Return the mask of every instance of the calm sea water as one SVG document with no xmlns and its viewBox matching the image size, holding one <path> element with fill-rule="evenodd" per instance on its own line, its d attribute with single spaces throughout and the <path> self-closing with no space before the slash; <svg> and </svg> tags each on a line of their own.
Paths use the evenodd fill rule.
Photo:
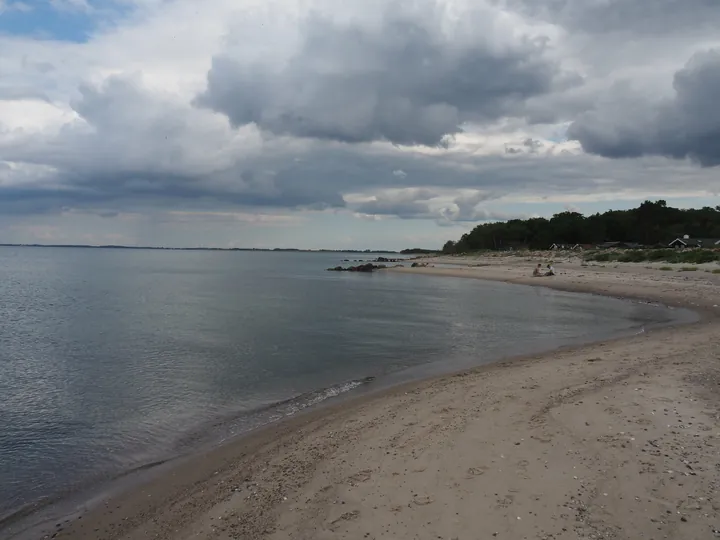
<svg viewBox="0 0 720 540">
<path fill-rule="evenodd" d="M 334 254 L 142 251 L 56 248 L 0 248 L 0 516 L 42 498 L 231 436 L 360 387 L 368 389 L 493 361 L 505 356 L 637 331 L 648 323 L 668 323 L 676 315 L 663 308 L 605 298 L 478 281 L 376 273 L 371 275 L 330 273 L 323 269 L 357 257 Z"/>
</svg>

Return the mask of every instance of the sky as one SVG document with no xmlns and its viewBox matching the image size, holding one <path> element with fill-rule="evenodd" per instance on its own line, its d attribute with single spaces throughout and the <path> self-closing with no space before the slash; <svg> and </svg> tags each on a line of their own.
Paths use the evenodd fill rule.
<svg viewBox="0 0 720 540">
<path fill-rule="evenodd" d="M 178 247 L 271 247 L 379 249 L 437 248 L 483 222 L 551 215 L 568 210 L 589 213 L 632 208 L 648 198 L 681 207 L 720 206 L 720 2 L 711 0 L 203 0 L 0 0 L 0 243 L 115 244 Z"/>
</svg>

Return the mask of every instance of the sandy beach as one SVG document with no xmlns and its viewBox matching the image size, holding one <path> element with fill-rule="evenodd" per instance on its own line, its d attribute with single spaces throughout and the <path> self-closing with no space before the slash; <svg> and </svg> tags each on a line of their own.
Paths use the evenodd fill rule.
<svg viewBox="0 0 720 540">
<path fill-rule="evenodd" d="M 443 267 L 393 269 L 440 279 L 445 276 L 484 279 L 654 301 L 698 310 L 703 320 L 691 325 L 643 332 L 637 336 L 506 361 L 468 372 L 403 386 L 372 396 L 316 410 L 168 467 L 149 481 L 94 505 L 68 520 L 50 524 L 38 538 L 95 539 L 423 539 L 463 540 L 504 539 L 720 539 L 720 326 L 720 275 L 705 271 L 685 272 L 631 265 L 582 266 L 578 259 L 554 260 L 556 277 L 531 278 L 532 267 L 545 259 L 508 257 L 487 259 L 426 259 Z"/>
</svg>

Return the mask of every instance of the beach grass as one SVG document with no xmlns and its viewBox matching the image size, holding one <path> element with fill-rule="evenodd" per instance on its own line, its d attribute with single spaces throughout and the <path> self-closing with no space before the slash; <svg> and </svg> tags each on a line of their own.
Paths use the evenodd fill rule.
<svg viewBox="0 0 720 540">
<path fill-rule="evenodd" d="M 584 257 L 585 261 L 608 262 L 636 263 L 645 262 L 663 262 L 679 264 L 700 264 L 720 261 L 720 251 L 708 249 L 696 249 L 684 251 L 680 251 L 675 249 L 638 249 L 634 250 L 617 250 L 600 252 L 596 251 L 586 253 Z"/>
</svg>

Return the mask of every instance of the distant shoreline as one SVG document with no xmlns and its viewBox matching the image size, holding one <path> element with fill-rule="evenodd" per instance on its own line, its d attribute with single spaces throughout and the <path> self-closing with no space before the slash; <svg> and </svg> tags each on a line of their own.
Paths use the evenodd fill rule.
<svg viewBox="0 0 720 540">
<path fill-rule="evenodd" d="M 380 250 L 354 250 L 310 249 L 282 248 L 229 248 L 207 247 L 169 247 L 147 246 L 105 245 L 61 244 L 57 245 L 47 244 L 22 244 L 0 243 L 0 247 L 63 248 L 102 249 L 141 250 L 193 251 L 230 251 L 253 252 L 289 252 L 312 253 L 346 253 L 369 254 L 403 254 L 403 251 Z"/>
</svg>

